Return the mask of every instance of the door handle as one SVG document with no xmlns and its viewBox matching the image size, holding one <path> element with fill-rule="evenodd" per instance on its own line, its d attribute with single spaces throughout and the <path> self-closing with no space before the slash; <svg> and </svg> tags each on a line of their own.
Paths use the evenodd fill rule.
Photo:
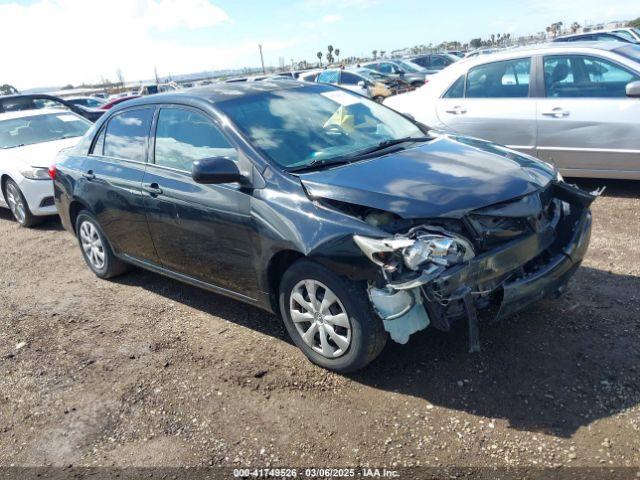
<svg viewBox="0 0 640 480">
<path fill-rule="evenodd" d="M 570 112 L 561 108 L 557 107 L 559 108 L 553 108 L 553 109 L 549 111 L 545 111 L 541 112 L 542 115 L 549 116 L 556 118 L 562 118 L 566 117 L 570 115 Z"/>
<path fill-rule="evenodd" d="M 92 170 L 88 170 L 88 171 L 82 174 L 83 177 L 90 181 L 95 179 L 96 177 Z"/>
<path fill-rule="evenodd" d="M 465 107 L 461 106 L 456 106 L 451 109 L 445 111 L 448 113 L 455 114 L 457 115 L 460 114 L 465 114 L 467 111 Z"/>
<path fill-rule="evenodd" d="M 160 195 L 164 192 L 162 190 L 156 182 L 149 184 L 144 184 L 141 188 L 152 196 L 155 196 Z"/>
</svg>

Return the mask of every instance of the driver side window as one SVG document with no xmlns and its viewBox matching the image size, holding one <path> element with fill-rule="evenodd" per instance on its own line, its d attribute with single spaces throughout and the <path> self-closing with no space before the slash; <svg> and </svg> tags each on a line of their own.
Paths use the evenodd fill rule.
<svg viewBox="0 0 640 480">
<path fill-rule="evenodd" d="M 601 58 L 577 55 L 566 55 L 562 56 L 545 56 L 544 61 L 544 69 L 546 96 L 556 98 L 626 98 L 626 84 L 630 82 L 640 80 L 640 75 L 635 74 L 616 64 Z"/>
<path fill-rule="evenodd" d="M 157 124 L 155 146 L 155 164 L 185 171 L 191 171 L 193 162 L 207 158 L 223 156 L 237 161 L 237 151 L 226 139 L 217 127 L 207 116 L 191 110 L 176 108 L 162 108 L 159 114 Z"/>
<path fill-rule="evenodd" d="M 341 84 L 350 85 L 354 85 L 352 86 L 358 85 L 359 82 L 365 80 L 351 73 L 343 71 L 341 75 Z"/>
</svg>

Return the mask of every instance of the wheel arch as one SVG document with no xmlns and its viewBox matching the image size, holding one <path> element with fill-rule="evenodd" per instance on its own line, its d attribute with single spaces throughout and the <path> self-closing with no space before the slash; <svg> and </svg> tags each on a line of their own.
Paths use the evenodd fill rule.
<svg viewBox="0 0 640 480">
<path fill-rule="evenodd" d="M 306 255 L 298 251 L 289 249 L 285 249 L 277 252 L 271 257 L 267 265 L 266 277 L 269 296 L 269 302 L 274 313 L 279 314 L 279 303 L 278 299 L 281 279 L 288 268 L 301 258 L 306 258 Z"/>
<path fill-rule="evenodd" d="M 9 179 L 13 180 L 13 178 L 8 174 L 5 173 L 0 176 L 0 190 L 3 197 L 6 202 L 6 198 L 5 187 L 6 183 Z"/>
<path fill-rule="evenodd" d="M 70 224 L 73 229 L 73 233 L 77 236 L 76 225 L 77 218 L 81 211 L 86 210 L 91 212 L 91 209 L 83 202 L 79 200 L 74 198 L 69 205 L 68 210 Z"/>
</svg>

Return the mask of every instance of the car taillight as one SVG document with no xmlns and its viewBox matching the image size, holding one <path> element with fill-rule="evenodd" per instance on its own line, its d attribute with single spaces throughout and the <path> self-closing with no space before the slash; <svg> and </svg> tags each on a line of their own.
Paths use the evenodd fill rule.
<svg viewBox="0 0 640 480">
<path fill-rule="evenodd" d="M 48 171 L 49 177 L 53 180 L 55 180 L 56 174 L 56 166 L 57 165 L 53 164 L 49 167 Z"/>
</svg>

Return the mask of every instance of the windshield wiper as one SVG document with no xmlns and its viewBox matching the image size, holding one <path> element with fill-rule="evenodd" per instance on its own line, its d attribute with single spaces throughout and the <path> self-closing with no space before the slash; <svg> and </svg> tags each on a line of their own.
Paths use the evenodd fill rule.
<svg viewBox="0 0 640 480">
<path fill-rule="evenodd" d="M 392 146 L 398 145 L 403 143 L 412 142 L 426 142 L 433 139 L 430 137 L 405 137 L 397 139 L 391 139 L 382 141 L 375 145 L 371 147 L 348 156 L 348 160 L 359 159 L 368 156 L 372 154 L 386 149 Z"/>
<path fill-rule="evenodd" d="M 296 172 L 317 170 L 325 167 L 345 164 L 350 163 L 355 160 L 366 158 L 377 152 L 381 151 L 393 146 L 409 142 L 425 142 L 433 139 L 430 137 L 402 137 L 404 138 L 384 140 L 373 146 L 363 150 L 337 158 L 331 159 L 316 159 L 307 164 L 301 166 L 288 169 L 287 171 L 292 173 Z"/>
<path fill-rule="evenodd" d="M 21 144 L 13 145 L 5 147 L 1 147 L 4 149 L 8 149 L 20 147 L 25 146 L 25 144 L 23 143 Z"/>
<path fill-rule="evenodd" d="M 293 173 L 295 172 L 310 171 L 320 169 L 329 166 L 342 165 L 349 162 L 342 159 L 338 160 L 324 159 L 315 159 L 309 163 L 304 165 L 287 169 L 287 172 Z"/>
</svg>

